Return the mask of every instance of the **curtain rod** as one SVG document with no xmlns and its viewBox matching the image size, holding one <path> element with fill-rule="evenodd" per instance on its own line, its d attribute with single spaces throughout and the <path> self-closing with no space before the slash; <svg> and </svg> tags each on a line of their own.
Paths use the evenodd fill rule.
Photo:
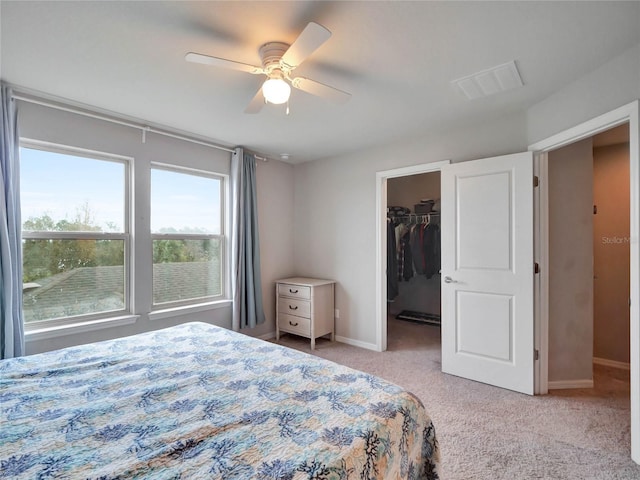
<svg viewBox="0 0 640 480">
<path fill-rule="evenodd" d="M 234 149 L 222 146 L 214 143 L 202 141 L 187 136 L 176 134 L 163 130 L 156 129 L 147 125 L 139 124 L 122 120 L 116 118 L 87 111 L 72 107 L 20 95 L 14 93 L 12 96 L 14 99 L 76 114 L 105 121 L 116 124 L 126 126 L 132 128 L 141 130 L 142 134 L 142 142 L 146 144 L 146 133 L 153 133 L 185 141 L 233 153 Z"/>
</svg>

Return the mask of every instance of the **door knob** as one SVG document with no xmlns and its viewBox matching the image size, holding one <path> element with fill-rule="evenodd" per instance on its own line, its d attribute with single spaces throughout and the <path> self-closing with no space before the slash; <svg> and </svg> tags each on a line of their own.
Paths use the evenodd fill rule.
<svg viewBox="0 0 640 480">
<path fill-rule="evenodd" d="M 447 283 L 457 283 L 457 281 L 452 279 L 450 276 L 445 276 L 444 278 L 444 282 Z"/>
</svg>

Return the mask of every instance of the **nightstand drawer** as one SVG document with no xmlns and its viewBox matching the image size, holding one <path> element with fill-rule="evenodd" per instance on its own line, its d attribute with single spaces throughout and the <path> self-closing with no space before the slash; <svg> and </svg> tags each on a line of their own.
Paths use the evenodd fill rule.
<svg viewBox="0 0 640 480">
<path fill-rule="evenodd" d="M 278 311 L 281 313 L 310 318 L 310 301 L 306 300 L 298 300 L 293 298 L 289 298 L 280 296 L 278 300 Z"/>
<path fill-rule="evenodd" d="M 302 335 L 308 337 L 309 337 L 310 333 L 310 319 L 287 314 L 281 313 L 278 318 L 278 325 L 280 330 Z"/>
<path fill-rule="evenodd" d="M 278 284 L 278 295 L 282 296 L 306 299 L 310 299 L 311 295 L 311 288 L 307 286 L 294 285 L 290 284 Z"/>
</svg>

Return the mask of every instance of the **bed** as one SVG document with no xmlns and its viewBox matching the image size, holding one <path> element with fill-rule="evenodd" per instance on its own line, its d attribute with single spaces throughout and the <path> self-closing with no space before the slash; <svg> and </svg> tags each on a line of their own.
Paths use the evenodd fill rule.
<svg viewBox="0 0 640 480">
<path fill-rule="evenodd" d="M 434 428 L 420 400 L 407 391 L 376 377 L 266 341 L 203 323 L 189 323 L 167 329 L 0 362 L 0 477 L 22 479 L 68 478 L 73 479 L 188 478 L 203 479 L 437 479 L 439 453 Z"/>
</svg>

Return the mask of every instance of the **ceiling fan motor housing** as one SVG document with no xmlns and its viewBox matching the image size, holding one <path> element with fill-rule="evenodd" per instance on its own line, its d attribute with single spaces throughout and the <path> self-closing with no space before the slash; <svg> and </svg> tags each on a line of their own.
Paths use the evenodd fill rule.
<svg viewBox="0 0 640 480">
<path fill-rule="evenodd" d="M 269 77 L 275 76 L 281 78 L 284 71 L 284 76 L 288 75 L 291 69 L 291 68 L 286 65 L 281 63 L 281 59 L 288 49 L 289 49 L 290 45 L 282 42 L 269 42 L 260 47 L 259 51 L 262 61 L 263 68 Z"/>
</svg>

